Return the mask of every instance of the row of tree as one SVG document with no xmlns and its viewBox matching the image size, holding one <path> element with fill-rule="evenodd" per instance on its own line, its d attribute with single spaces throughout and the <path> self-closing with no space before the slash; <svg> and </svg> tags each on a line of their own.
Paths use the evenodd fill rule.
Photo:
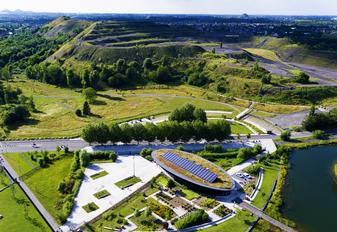
<svg viewBox="0 0 337 232">
<path fill-rule="evenodd" d="M 224 120 L 220 120 L 218 121 L 210 122 L 206 123 L 199 121 L 188 122 L 188 121 L 183 122 L 171 121 L 164 122 L 157 125 L 156 124 L 148 123 L 144 125 L 139 123 L 139 124 L 130 125 L 127 123 L 121 125 L 113 124 L 110 126 L 104 123 L 87 125 L 82 131 L 82 137 L 86 142 L 104 144 L 108 142 L 116 143 L 118 142 L 129 143 L 133 141 L 141 142 L 142 141 L 152 142 L 156 140 L 163 141 L 168 140 L 172 142 L 183 141 L 188 141 L 191 139 L 198 140 L 205 139 L 211 141 L 216 140 L 221 141 L 229 137 L 231 133 L 230 123 Z"/>
<path fill-rule="evenodd" d="M 26 74 L 29 79 L 34 79 L 46 83 L 64 87 L 77 88 L 85 88 L 92 87 L 96 89 L 101 86 L 105 86 L 107 85 L 114 88 L 121 88 L 137 84 L 145 84 L 150 81 L 158 83 L 165 83 L 174 81 L 175 74 L 174 69 L 172 69 L 168 58 L 164 57 L 156 64 L 149 58 L 144 60 L 143 65 L 135 61 L 127 63 L 124 59 L 120 59 L 115 63 L 111 65 L 102 65 L 93 64 L 79 73 L 74 72 L 73 69 L 61 67 L 61 65 L 56 63 L 49 63 L 45 62 L 27 67 Z"/>
</svg>

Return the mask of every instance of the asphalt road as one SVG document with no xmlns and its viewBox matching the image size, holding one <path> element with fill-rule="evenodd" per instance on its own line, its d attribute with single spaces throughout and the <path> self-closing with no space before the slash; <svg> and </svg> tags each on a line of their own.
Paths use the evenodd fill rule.
<svg viewBox="0 0 337 232">
<path fill-rule="evenodd" d="M 63 145 L 69 147 L 70 150 L 75 150 L 83 148 L 90 145 L 81 139 L 49 139 L 47 140 L 36 140 L 14 141 L 1 141 L 0 144 L 0 153 L 7 153 L 22 152 L 39 151 L 43 150 L 47 151 L 51 151 L 55 150 L 57 146 L 61 146 Z M 35 149 L 33 146 L 34 142 L 37 146 Z"/>
<path fill-rule="evenodd" d="M 11 153 L 20 152 L 43 151 L 54 151 L 57 146 L 63 145 L 69 147 L 70 150 L 74 150 L 81 149 L 85 147 L 89 146 L 89 144 L 81 139 L 50 139 L 46 140 L 36 140 L 14 141 L 0 141 L 0 153 Z M 162 146 L 172 145 L 176 146 L 180 144 L 178 143 L 173 144 L 169 142 L 167 143 L 152 143 L 150 146 L 146 141 L 141 143 L 134 143 L 129 146 L 132 147 L 144 147 L 159 146 L 164 145 Z M 250 140 L 269 139 L 273 139 L 277 137 L 276 135 L 251 135 Z M 247 138 L 242 136 L 239 140 L 247 141 Z M 33 146 L 34 142 L 37 146 L 35 149 Z M 197 144 L 197 142 L 192 142 L 189 144 Z M 92 145 L 97 145 L 96 143 Z M 125 148 L 127 146 L 122 146 Z M 235 139 L 237 138 L 232 138 Z"/>
</svg>

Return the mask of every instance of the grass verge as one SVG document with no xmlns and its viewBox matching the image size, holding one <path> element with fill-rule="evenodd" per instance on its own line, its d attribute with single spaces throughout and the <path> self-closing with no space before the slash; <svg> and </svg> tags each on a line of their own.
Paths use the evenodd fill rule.
<svg viewBox="0 0 337 232">
<path fill-rule="evenodd" d="M 15 184 L 0 193 L 0 214 L 4 217 L 0 221 L 0 232 L 11 232 L 32 231 L 36 231 L 47 232 L 51 231 L 49 227 L 26 196 L 23 192 L 20 187 Z M 0 189 L 4 187 L 10 183 L 9 179 L 4 172 L 0 169 Z"/>
</svg>

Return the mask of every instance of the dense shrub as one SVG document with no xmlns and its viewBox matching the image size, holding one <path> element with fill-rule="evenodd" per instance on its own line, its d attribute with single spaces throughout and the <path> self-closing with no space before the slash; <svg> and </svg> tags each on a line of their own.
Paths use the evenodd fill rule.
<svg viewBox="0 0 337 232">
<path fill-rule="evenodd" d="M 186 104 L 186 105 L 180 108 L 174 110 L 169 116 L 169 120 L 172 121 L 182 122 L 187 121 L 191 122 L 192 121 L 196 121 L 198 120 L 202 122 L 207 122 L 207 117 L 205 111 L 199 108 L 196 108 L 194 105 L 190 104 Z"/>
<path fill-rule="evenodd" d="M 310 131 L 327 128 L 333 128 L 337 126 L 337 109 L 334 109 L 327 113 L 318 113 L 312 112 L 306 117 L 302 123 L 302 127 L 306 130 Z"/>
<path fill-rule="evenodd" d="M 282 132 L 280 138 L 282 139 L 280 140 L 286 141 L 290 141 L 291 137 L 291 131 L 289 130 L 285 130 L 287 131 Z"/>
<path fill-rule="evenodd" d="M 303 72 L 300 72 L 296 77 L 296 82 L 299 83 L 304 84 L 308 84 L 309 82 L 310 76 Z"/>
<path fill-rule="evenodd" d="M 261 167 L 261 165 L 257 164 L 253 164 L 255 165 L 252 165 L 246 168 L 245 171 L 248 173 L 252 175 L 256 175 L 258 174 Z"/>
<path fill-rule="evenodd" d="M 178 230 L 193 226 L 198 225 L 205 223 L 209 221 L 209 219 L 208 214 L 203 210 L 200 209 L 193 211 L 190 213 L 189 213 L 176 221 L 174 225 Z"/>
<path fill-rule="evenodd" d="M 252 148 L 241 148 L 238 153 L 237 156 L 237 157 L 245 160 L 255 156 L 261 153 L 262 151 L 262 149 L 260 145 L 256 145 Z"/>
<path fill-rule="evenodd" d="M 317 130 L 313 131 L 313 137 L 316 139 L 325 139 L 329 136 L 323 131 L 321 130 Z"/>
<path fill-rule="evenodd" d="M 98 151 L 91 153 L 86 152 L 88 151 L 82 150 L 81 151 L 79 154 L 80 165 L 83 167 L 86 167 L 89 163 L 90 161 L 95 160 L 110 160 L 113 162 L 115 162 L 118 156 L 117 155 L 114 151 Z"/>
<path fill-rule="evenodd" d="M 224 151 L 223 147 L 219 144 L 215 144 L 213 145 L 211 144 L 207 144 L 206 146 L 205 144 L 204 151 L 212 153 L 220 153 Z"/>
<path fill-rule="evenodd" d="M 150 149 L 145 148 L 141 150 L 140 155 L 144 158 L 145 158 L 150 161 L 154 160 L 153 159 L 151 155 L 153 151 L 154 150 Z"/>
</svg>

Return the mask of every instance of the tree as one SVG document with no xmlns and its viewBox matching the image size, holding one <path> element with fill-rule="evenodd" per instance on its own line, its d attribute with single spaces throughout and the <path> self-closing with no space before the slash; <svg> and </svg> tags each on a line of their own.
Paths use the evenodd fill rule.
<svg viewBox="0 0 337 232">
<path fill-rule="evenodd" d="M 90 75 L 89 70 L 85 69 L 81 74 L 81 80 L 82 88 L 87 88 L 87 87 L 91 86 L 90 79 Z"/>
<path fill-rule="evenodd" d="M 97 95 L 96 90 L 91 87 L 87 88 L 86 88 L 82 90 L 82 94 L 86 101 L 90 102 L 88 103 L 93 103 L 97 97 Z"/>
<path fill-rule="evenodd" d="M 153 68 L 153 64 L 151 59 L 150 58 L 146 58 L 143 62 L 143 68 L 147 70 L 152 70 Z"/>
<path fill-rule="evenodd" d="M 99 144 L 104 144 L 108 142 L 109 141 L 110 133 L 109 127 L 105 124 L 103 123 L 99 123 L 101 124 L 96 125 L 96 142 L 101 143 Z"/>
<path fill-rule="evenodd" d="M 82 150 L 79 155 L 80 163 L 80 164 L 82 167 L 86 167 L 89 164 L 90 160 L 90 154 L 84 150 Z"/>
<path fill-rule="evenodd" d="M 315 115 L 315 111 L 316 111 L 315 105 L 312 105 L 309 112 L 309 116 L 314 116 Z"/>
<path fill-rule="evenodd" d="M 190 74 L 188 78 L 187 83 L 190 85 L 198 86 L 200 87 L 206 85 L 209 81 L 208 77 L 203 73 L 193 72 L 195 73 Z"/>
<path fill-rule="evenodd" d="M 290 141 L 291 137 L 291 131 L 289 130 L 285 130 L 287 131 L 282 132 L 280 138 L 281 136 L 281 140 L 286 141 Z"/>
<path fill-rule="evenodd" d="M 86 115 L 87 116 L 91 114 L 90 106 L 88 102 L 86 100 L 83 105 L 83 110 L 82 111 L 83 115 Z"/>
<path fill-rule="evenodd" d="M 146 130 L 142 123 L 138 123 L 133 126 L 133 136 L 132 136 L 135 141 L 140 142 L 144 140 L 146 136 L 147 131 Z"/>
<path fill-rule="evenodd" d="M 11 75 L 10 71 L 8 67 L 6 67 L 2 69 L 0 74 L 1 78 L 0 79 L 2 79 L 8 81 L 10 79 Z"/>
<path fill-rule="evenodd" d="M 207 116 L 205 111 L 199 108 L 196 108 L 193 112 L 193 116 L 195 120 L 198 120 L 202 122 L 207 122 Z"/>
<path fill-rule="evenodd" d="M 308 84 L 309 82 L 310 76 L 303 72 L 301 72 L 297 75 L 296 80 L 296 82 L 299 83 L 304 84 Z"/>
<path fill-rule="evenodd" d="M 77 115 L 75 116 L 82 117 L 82 111 L 80 109 L 76 109 L 75 114 Z"/>
<path fill-rule="evenodd" d="M 123 136 L 122 131 L 119 125 L 117 124 L 112 124 L 110 128 L 110 140 L 112 143 L 116 143 L 122 141 Z"/>
<path fill-rule="evenodd" d="M 149 142 L 149 143 L 154 141 L 155 140 L 157 136 L 158 128 L 155 124 L 151 123 L 146 123 L 145 125 L 146 133 L 144 139 Z"/>
<path fill-rule="evenodd" d="M 122 124 L 120 128 L 122 132 L 121 135 L 122 133 L 121 141 L 124 143 L 130 143 L 132 141 L 133 137 L 133 128 L 127 123 L 123 123 L 125 124 Z"/>
<path fill-rule="evenodd" d="M 250 158 L 255 154 L 253 153 L 251 148 L 241 148 L 238 153 L 237 155 L 237 159 L 238 158 L 245 160 Z"/>
<path fill-rule="evenodd" d="M 175 187 L 176 186 L 175 182 L 171 179 L 169 179 L 167 183 L 167 187 L 170 188 L 170 189 Z"/>
<path fill-rule="evenodd" d="M 265 84 L 270 84 L 271 82 L 271 74 L 266 74 L 268 75 L 264 75 L 261 80 L 262 83 Z"/>
<path fill-rule="evenodd" d="M 82 131 L 81 135 L 82 139 L 90 144 L 94 142 L 97 142 L 96 135 L 96 129 L 94 125 L 88 124 L 90 125 L 85 126 Z"/>
</svg>

